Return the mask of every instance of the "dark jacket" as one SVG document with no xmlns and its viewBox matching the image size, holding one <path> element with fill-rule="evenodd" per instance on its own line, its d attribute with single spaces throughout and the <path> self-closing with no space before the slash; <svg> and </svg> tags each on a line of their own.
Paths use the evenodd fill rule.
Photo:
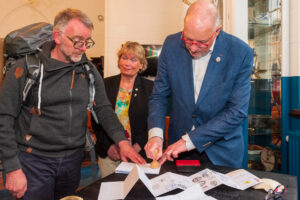
<svg viewBox="0 0 300 200">
<path fill-rule="evenodd" d="M 132 144 L 138 143 L 143 150 L 139 153 L 145 157 L 145 154 L 143 148 L 146 143 L 148 139 L 147 127 L 148 107 L 148 98 L 152 91 L 153 85 L 153 81 L 143 78 L 138 75 L 135 80 L 131 98 L 129 108 L 129 118 L 131 130 L 132 138 Z M 113 142 L 107 135 L 108 135 L 106 131 L 104 131 L 102 127 L 92 122 L 93 129 L 97 137 L 97 140 L 95 148 L 98 155 L 103 158 L 107 157 L 107 152 L 109 148 Z M 115 76 L 109 77 L 104 79 L 105 88 L 113 109 L 115 108 L 116 101 L 120 84 L 121 76 L 120 74 Z"/>
<path fill-rule="evenodd" d="M 83 63 L 87 63 L 87 59 L 84 54 L 81 61 L 76 63 L 64 63 L 54 59 L 50 58 L 50 53 L 56 44 L 53 42 L 45 45 L 42 52 L 39 54 L 40 59 L 44 66 L 41 95 L 41 115 L 37 115 L 37 96 L 38 87 L 33 87 L 24 104 L 22 101 L 22 95 L 27 71 L 26 66 L 25 59 L 20 59 L 12 69 L 7 74 L 0 91 L 0 156 L 3 161 L 4 167 L 7 172 L 15 170 L 21 167 L 18 158 L 18 151 L 25 151 L 37 155 L 51 157 L 60 157 L 67 156 L 84 147 L 87 121 L 87 116 L 86 112 L 89 98 L 89 84 L 83 71 Z M 95 104 L 94 108 L 100 122 L 117 144 L 120 140 L 126 140 L 124 134 L 124 130 L 113 110 L 105 92 L 103 81 L 95 66 L 92 70 L 95 77 Z"/>
</svg>

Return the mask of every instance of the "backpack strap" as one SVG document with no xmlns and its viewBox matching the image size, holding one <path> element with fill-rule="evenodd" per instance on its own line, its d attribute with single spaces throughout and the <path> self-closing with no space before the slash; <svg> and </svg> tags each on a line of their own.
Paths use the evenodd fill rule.
<svg viewBox="0 0 300 200">
<path fill-rule="evenodd" d="M 84 63 L 84 68 L 88 76 L 89 80 L 89 103 L 87 107 L 87 110 L 90 111 L 96 123 L 99 124 L 99 122 L 96 114 L 93 108 L 95 93 L 95 78 L 92 70 L 90 65 L 87 62 L 85 65 Z"/>
<path fill-rule="evenodd" d="M 27 73 L 25 84 L 25 86 L 23 90 L 23 102 L 26 101 L 26 100 L 28 93 L 32 87 L 36 82 L 40 74 L 40 61 L 37 54 L 32 54 L 30 55 L 26 55 L 25 57 L 26 61 Z"/>
</svg>

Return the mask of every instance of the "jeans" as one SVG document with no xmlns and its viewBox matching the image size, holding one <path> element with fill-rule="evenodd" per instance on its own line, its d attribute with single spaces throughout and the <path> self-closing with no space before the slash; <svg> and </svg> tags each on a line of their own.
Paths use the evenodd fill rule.
<svg viewBox="0 0 300 200">
<path fill-rule="evenodd" d="M 19 157 L 22 167 L 27 179 L 27 190 L 22 199 L 25 200 L 58 200 L 63 197 L 74 194 L 79 185 L 80 180 L 80 176 L 81 164 L 83 157 L 83 151 L 82 149 L 69 156 L 60 158 L 52 158 L 34 155 L 29 153 L 24 152 L 20 152 Z"/>
</svg>

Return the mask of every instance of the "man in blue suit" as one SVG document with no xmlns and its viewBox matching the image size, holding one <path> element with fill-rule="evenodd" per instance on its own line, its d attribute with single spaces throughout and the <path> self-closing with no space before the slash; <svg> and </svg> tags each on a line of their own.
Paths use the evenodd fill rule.
<svg viewBox="0 0 300 200">
<path fill-rule="evenodd" d="M 173 161 L 174 158 L 189 159 L 197 159 L 201 162 L 232 167 L 241 167 L 243 158 L 244 145 L 241 124 L 247 118 L 250 93 L 250 79 L 253 63 L 253 51 L 248 45 L 237 38 L 222 31 L 218 21 L 218 11 L 215 5 L 206 1 L 198 1 L 190 6 L 184 20 L 184 31 L 171 35 L 166 38 L 159 58 L 158 71 L 149 104 L 149 115 L 148 119 L 149 139 L 145 149 L 148 158 L 159 159 L 161 164 L 167 160 Z M 169 130 L 169 141 L 170 145 L 162 154 L 163 132 L 169 99 L 171 103 L 171 115 Z"/>
</svg>

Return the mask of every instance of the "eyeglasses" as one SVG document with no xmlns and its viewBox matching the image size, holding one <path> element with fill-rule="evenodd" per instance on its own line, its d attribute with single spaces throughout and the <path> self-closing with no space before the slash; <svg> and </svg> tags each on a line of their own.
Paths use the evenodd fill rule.
<svg viewBox="0 0 300 200">
<path fill-rule="evenodd" d="M 180 39 L 184 41 L 185 43 L 189 45 L 194 45 L 192 44 L 199 46 L 203 46 L 208 47 L 209 45 L 209 43 L 210 41 L 218 30 L 219 29 L 217 29 L 208 40 L 199 42 L 195 42 L 191 40 L 184 38 L 184 32 L 183 30 L 180 38 Z"/>
<path fill-rule="evenodd" d="M 95 43 L 92 39 L 88 39 L 85 41 L 76 41 L 68 36 L 65 36 L 73 43 L 73 47 L 76 49 L 79 49 L 83 47 L 84 44 L 86 48 L 87 49 L 91 48 L 93 47 Z"/>
<path fill-rule="evenodd" d="M 281 200 L 284 198 L 282 197 L 286 195 L 287 187 L 286 187 L 283 185 L 278 185 L 274 190 L 270 189 L 264 199 L 265 200 Z"/>
</svg>

